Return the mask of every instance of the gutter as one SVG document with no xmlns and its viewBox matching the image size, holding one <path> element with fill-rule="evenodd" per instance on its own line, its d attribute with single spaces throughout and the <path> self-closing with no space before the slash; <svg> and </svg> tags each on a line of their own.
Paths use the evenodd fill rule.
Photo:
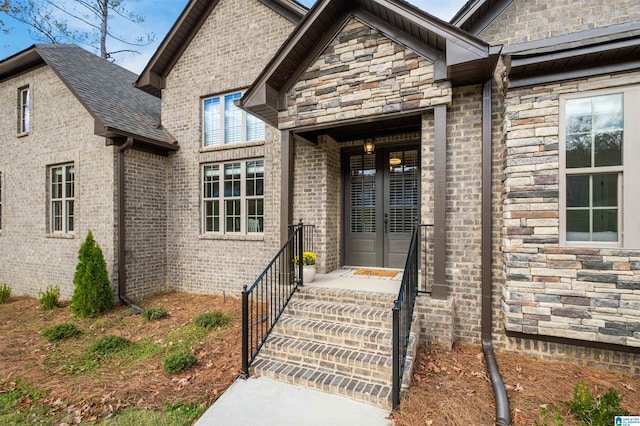
<svg viewBox="0 0 640 426">
<path fill-rule="evenodd" d="M 482 277 L 481 289 L 482 305 L 481 334 L 483 351 L 488 372 L 490 376 L 494 393 L 496 405 L 496 426 L 511 426 L 509 401 L 494 353 L 492 341 L 492 283 L 491 276 L 493 239 L 492 234 L 492 112 L 492 80 L 487 80 L 483 85 L 482 123 L 482 247 L 482 259 L 481 263 Z"/>
<path fill-rule="evenodd" d="M 118 159 L 118 189 L 117 200 L 118 209 L 117 213 L 118 233 L 118 297 L 120 301 L 133 309 L 137 313 L 141 313 L 143 308 L 131 301 L 126 294 L 126 256 L 125 243 L 126 239 L 125 220 L 125 160 L 124 155 L 125 151 L 131 148 L 133 144 L 133 137 L 127 137 L 126 142 L 118 148 L 117 155 Z"/>
</svg>

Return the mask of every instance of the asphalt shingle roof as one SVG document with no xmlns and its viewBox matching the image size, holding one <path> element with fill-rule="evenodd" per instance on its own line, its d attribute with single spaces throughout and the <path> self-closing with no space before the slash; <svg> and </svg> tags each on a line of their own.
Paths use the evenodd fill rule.
<svg viewBox="0 0 640 426">
<path fill-rule="evenodd" d="M 34 46 L 38 53 L 78 98 L 96 120 L 109 130 L 171 144 L 175 143 L 175 138 L 161 127 L 161 100 L 132 86 L 138 75 L 74 45 L 64 44 L 39 44 Z"/>
</svg>

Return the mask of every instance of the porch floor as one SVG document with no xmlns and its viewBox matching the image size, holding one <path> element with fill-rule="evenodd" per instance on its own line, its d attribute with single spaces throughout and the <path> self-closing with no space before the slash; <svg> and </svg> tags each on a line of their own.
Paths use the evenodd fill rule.
<svg viewBox="0 0 640 426">
<path fill-rule="evenodd" d="M 398 269 L 378 268 L 350 267 L 346 266 L 335 270 L 326 274 L 317 274 L 313 282 L 305 284 L 303 286 L 326 288 L 372 292 L 398 294 L 400 287 L 403 274 L 403 271 Z M 381 270 L 385 273 L 389 273 L 397 272 L 394 277 L 372 275 Z M 367 275 L 360 275 L 356 273 L 361 271 Z"/>
</svg>

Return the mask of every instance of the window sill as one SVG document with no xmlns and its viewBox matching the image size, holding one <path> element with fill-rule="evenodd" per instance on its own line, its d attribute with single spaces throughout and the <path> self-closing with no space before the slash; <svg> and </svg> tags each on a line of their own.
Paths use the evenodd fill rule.
<svg viewBox="0 0 640 426">
<path fill-rule="evenodd" d="M 46 238 L 59 239 L 75 239 L 76 235 L 75 234 L 65 233 L 48 233 L 47 235 L 46 233 Z"/>
<path fill-rule="evenodd" d="M 206 147 L 201 147 L 199 151 L 201 153 L 221 151 L 242 148 L 259 146 L 266 145 L 264 140 L 259 141 L 243 142 L 218 145 Z"/>
<path fill-rule="evenodd" d="M 22 138 L 28 136 L 29 136 L 30 132 L 22 132 L 17 134 L 17 138 Z"/>
<path fill-rule="evenodd" d="M 211 240 L 234 241 L 264 241 L 265 239 L 263 233 L 249 234 L 212 234 L 201 234 L 199 237 L 200 240 Z"/>
</svg>

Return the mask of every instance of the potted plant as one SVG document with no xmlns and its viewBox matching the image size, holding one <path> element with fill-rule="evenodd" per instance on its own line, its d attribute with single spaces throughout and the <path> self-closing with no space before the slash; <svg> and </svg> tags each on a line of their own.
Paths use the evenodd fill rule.
<svg viewBox="0 0 640 426">
<path fill-rule="evenodd" d="M 316 254 L 313 252 L 303 252 L 302 258 L 303 272 L 303 283 L 308 283 L 313 282 L 316 274 Z M 299 266 L 299 260 L 298 256 L 294 256 L 294 263 Z M 298 270 L 296 267 L 296 274 Z"/>
</svg>

